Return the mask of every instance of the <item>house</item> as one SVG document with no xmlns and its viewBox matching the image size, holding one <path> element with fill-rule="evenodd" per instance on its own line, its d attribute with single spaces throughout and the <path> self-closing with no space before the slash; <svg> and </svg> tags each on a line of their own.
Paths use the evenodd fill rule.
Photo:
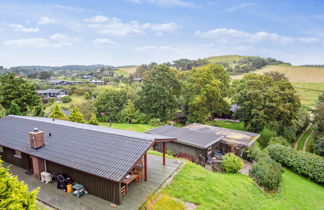
<svg viewBox="0 0 324 210">
<path fill-rule="evenodd" d="M 164 144 L 177 140 L 175 138 L 115 129 L 104 127 L 39 117 L 13 116 L 10 115 L 0 119 L 0 156 L 4 161 L 18 166 L 29 171 L 38 179 L 40 179 L 40 172 L 45 171 L 52 173 L 63 173 L 67 174 L 75 181 L 84 185 L 86 189 L 89 193 L 117 204 L 121 204 L 121 198 L 122 182 L 140 161 L 143 171 L 144 181 L 148 180 L 147 173 L 147 151 L 153 144 L 158 142 Z M 165 162 L 165 154 L 163 154 L 163 159 Z"/>
<path fill-rule="evenodd" d="M 85 79 L 92 79 L 94 77 L 90 75 L 83 75 L 82 78 Z"/>
<path fill-rule="evenodd" d="M 98 81 L 94 80 L 89 82 L 92 84 L 98 85 L 102 85 L 105 83 L 102 81 Z"/>
<path fill-rule="evenodd" d="M 65 90 L 61 89 L 47 89 L 45 90 L 36 90 L 36 93 L 41 96 L 44 96 L 46 98 L 59 98 L 65 96 L 69 95 L 67 94 L 69 93 Z"/>
<path fill-rule="evenodd" d="M 66 85 L 77 85 L 85 83 L 82 81 L 75 81 L 59 80 L 50 80 L 49 83 L 51 85 L 57 86 L 58 85 L 63 85 L 61 86 Z"/>
<path fill-rule="evenodd" d="M 149 131 L 147 133 L 176 137 L 177 141 L 168 143 L 168 150 L 178 156 L 186 158 L 194 162 L 202 164 L 206 163 L 211 157 L 207 156 L 209 152 L 225 154 L 229 152 L 232 152 L 239 156 L 242 156 L 243 149 L 251 146 L 260 136 L 260 134 L 224 128 L 213 126 L 195 123 L 181 128 L 167 125 L 156 128 Z M 162 145 L 158 143 L 154 144 L 154 149 L 158 151 L 162 151 Z"/>
</svg>

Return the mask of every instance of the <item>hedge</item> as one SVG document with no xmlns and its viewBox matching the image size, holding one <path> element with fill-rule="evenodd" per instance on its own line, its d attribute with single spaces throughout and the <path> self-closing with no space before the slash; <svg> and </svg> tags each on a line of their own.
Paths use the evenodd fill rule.
<svg viewBox="0 0 324 210">
<path fill-rule="evenodd" d="M 243 162 L 239 157 L 232 153 L 227 153 L 224 157 L 222 162 L 221 165 L 222 170 L 226 173 L 238 173 L 239 171 L 243 166 Z"/>
<path fill-rule="evenodd" d="M 266 148 L 271 158 L 284 165 L 301 175 L 303 175 L 313 180 L 318 183 L 323 184 L 324 182 L 324 158 L 311 153 L 303 152 L 297 152 L 293 149 L 282 145 L 271 145 Z"/>
<path fill-rule="evenodd" d="M 264 188 L 269 191 L 277 190 L 279 188 L 281 180 L 281 177 L 283 170 L 280 164 L 275 161 L 269 157 L 269 155 L 265 153 L 264 153 L 260 155 L 259 154 L 257 163 L 253 166 L 250 172 L 250 176 L 252 176 L 256 183 Z"/>
</svg>

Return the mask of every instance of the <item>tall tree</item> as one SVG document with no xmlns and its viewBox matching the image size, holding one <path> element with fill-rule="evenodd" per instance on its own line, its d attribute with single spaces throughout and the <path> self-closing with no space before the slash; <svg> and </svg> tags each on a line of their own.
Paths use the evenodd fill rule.
<svg viewBox="0 0 324 210">
<path fill-rule="evenodd" d="M 187 80 L 185 84 L 184 94 L 186 103 L 188 107 L 188 118 L 189 122 L 202 122 L 208 118 L 212 113 L 220 113 L 225 112 L 226 103 L 225 98 L 229 92 L 229 77 L 225 70 L 221 65 L 213 64 L 207 64 L 207 65 L 193 69 L 189 72 Z"/>
<path fill-rule="evenodd" d="M 62 111 L 59 105 L 57 104 L 55 104 L 55 106 L 49 117 L 50 118 L 58 119 L 62 120 L 66 120 L 67 118 L 66 116 Z"/>
<path fill-rule="evenodd" d="M 3 162 L 0 158 L 0 209 L 26 209 L 28 210 L 35 209 L 36 205 L 36 200 L 38 192 L 38 189 L 28 192 L 28 188 L 26 184 L 25 184 L 21 181 L 18 180 L 17 176 L 13 176 L 9 171 L 9 168 L 3 166 Z"/>
<path fill-rule="evenodd" d="M 97 99 L 95 105 L 97 109 L 98 116 L 101 116 L 102 120 L 107 121 L 111 120 L 115 121 L 119 120 L 121 110 L 123 109 L 124 104 L 126 104 L 127 100 L 127 93 L 125 88 L 107 88 Z"/>
<path fill-rule="evenodd" d="M 39 96 L 36 94 L 34 86 L 29 82 L 24 79 L 20 78 L 15 78 L 15 75 L 11 73 L 7 73 L 9 74 L 2 75 L 0 79 L 0 103 L 5 109 L 9 109 L 11 105 L 12 101 L 13 101 L 19 106 L 20 110 L 23 114 L 27 112 L 27 108 L 40 107 L 42 103 Z"/>
<path fill-rule="evenodd" d="M 236 85 L 235 92 L 233 96 L 233 102 L 240 107 L 237 113 L 239 117 L 244 123 L 245 128 L 250 131 L 256 132 L 260 132 L 267 126 L 271 127 L 280 135 L 284 135 L 286 129 L 293 125 L 293 122 L 297 117 L 300 106 L 300 100 L 291 84 L 287 80 L 274 81 L 272 77 L 254 74 L 246 74 Z"/>
<path fill-rule="evenodd" d="M 22 114 L 20 108 L 16 102 L 14 101 L 12 101 L 10 106 L 8 110 L 8 114 L 13 115 L 20 115 Z"/>
<path fill-rule="evenodd" d="M 75 106 L 72 110 L 68 118 L 70 121 L 74 122 L 83 123 L 85 122 L 84 118 L 82 114 L 79 110 L 79 108 Z"/>
<path fill-rule="evenodd" d="M 180 93 L 180 84 L 176 77 L 176 72 L 165 65 L 154 65 L 150 71 L 148 71 L 143 80 L 143 85 L 141 90 L 139 91 L 138 96 L 139 96 L 135 103 L 136 108 L 142 112 L 150 116 L 155 118 L 159 118 L 163 121 L 168 119 L 178 106 L 178 97 Z"/>
</svg>

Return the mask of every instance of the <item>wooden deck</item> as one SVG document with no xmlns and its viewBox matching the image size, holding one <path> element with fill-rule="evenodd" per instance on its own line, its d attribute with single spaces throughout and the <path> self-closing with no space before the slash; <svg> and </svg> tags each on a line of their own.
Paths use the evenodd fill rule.
<svg viewBox="0 0 324 210">
<path fill-rule="evenodd" d="M 65 209 L 74 210 L 72 209 L 92 210 L 109 209 L 111 203 L 107 201 L 90 194 L 85 195 L 78 199 L 78 198 L 69 193 L 56 189 L 56 181 L 48 184 L 43 183 L 39 180 L 30 175 L 25 174 L 26 170 L 12 165 L 10 168 L 11 172 L 16 175 L 28 185 L 31 190 L 40 187 L 40 192 L 38 196 L 39 200 L 50 205 L 55 208 L 65 210 Z M 162 157 L 153 155 L 148 155 L 148 182 L 141 181 L 137 186 L 135 181 L 129 185 L 129 191 L 127 195 L 122 198 L 122 204 L 116 207 L 119 209 L 126 209 L 124 210 L 138 209 L 146 200 L 148 196 L 160 188 L 160 187 L 176 170 L 180 166 L 181 162 L 173 159 L 167 159 L 165 167 L 162 164 Z"/>
</svg>

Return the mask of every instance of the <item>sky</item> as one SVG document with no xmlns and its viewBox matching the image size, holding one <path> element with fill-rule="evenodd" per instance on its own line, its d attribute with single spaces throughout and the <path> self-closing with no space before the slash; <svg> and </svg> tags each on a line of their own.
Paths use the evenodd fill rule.
<svg viewBox="0 0 324 210">
<path fill-rule="evenodd" d="M 282 0 L 253 1 L 221 0 L 111 0 L 10 0 L 0 2 L 0 65 L 7 67 L 23 65 L 47 65 L 56 66 L 78 64 L 82 65 L 101 64 L 118 66 L 125 65 L 136 65 L 153 62 L 161 63 L 183 58 L 195 59 L 221 55 L 230 55 L 234 54 L 272 57 L 295 65 L 312 64 L 324 64 L 324 1 Z"/>
</svg>

